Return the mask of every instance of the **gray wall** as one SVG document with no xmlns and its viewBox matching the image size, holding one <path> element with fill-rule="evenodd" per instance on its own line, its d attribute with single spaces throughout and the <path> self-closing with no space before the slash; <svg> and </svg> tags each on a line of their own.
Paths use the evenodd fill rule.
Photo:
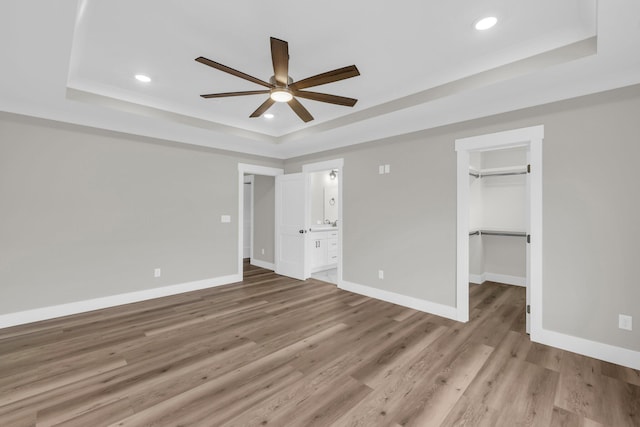
<svg viewBox="0 0 640 427">
<path fill-rule="evenodd" d="M 275 233 L 275 178 L 272 176 L 266 176 L 254 175 L 254 211 L 253 236 L 254 234 L 253 250 L 254 258 L 269 263 L 274 263 Z M 261 254 L 263 248 L 264 250 L 264 255 Z"/>
<path fill-rule="evenodd" d="M 640 85 L 495 116 L 286 161 L 286 172 L 299 171 L 304 163 L 344 157 L 343 275 L 345 280 L 451 306 L 455 306 L 456 159 L 454 149 L 454 139 L 541 124 L 545 125 L 545 138 L 543 146 L 543 327 L 554 331 L 640 351 L 640 327 L 631 332 L 618 329 L 618 313 L 624 313 L 640 319 L 640 288 L 635 270 L 640 239 L 640 194 L 638 190 L 637 161 L 640 157 Z M 391 163 L 391 175 L 378 175 L 377 166 L 384 163 Z M 385 280 L 377 279 L 377 269 L 385 269 Z"/>
<path fill-rule="evenodd" d="M 237 273 L 238 216 L 238 161 L 282 168 L 282 162 L 179 144 L 8 114 L 0 112 L 0 295 L 0 314 L 224 276 Z M 222 214 L 231 215 L 231 223 L 220 223 Z M 153 278 L 153 269 L 162 268 L 162 278 Z"/>
<path fill-rule="evenodd" d="M 637 160 L 640 155 L 640 85 L 600 94 L 504 114 L 287 161 L 286 171 L 300 171 L 302 163 L 344 157 L 344 200 L 344 280 L 452 306 L 455 302 L 455 260 L 456 176 L 454 139 L 533 125 L 545 124 L 543 155 L 543 326 L 550 330 L 640 351 L 640 327 L 631 332 L 617 329 L 619 312 L 640 319 L 640 287 L 635 272 L 640 236 Z M 237 264 L 237 161 L 282 168 L 281 162 L 233 154 L 0 113 L 0 314 L 74 301 L 233 274 Z M 391 174 L 378 176 L 378 164 L 391 163 Z M 232 224 L 220 224 L 220 214 L 231 214 Z M 153 279 L 154 267 L 163 268 L 163 278 Z M 377 269 L 385 269 L 385 280 L 377 279 Z"/>
</svg>

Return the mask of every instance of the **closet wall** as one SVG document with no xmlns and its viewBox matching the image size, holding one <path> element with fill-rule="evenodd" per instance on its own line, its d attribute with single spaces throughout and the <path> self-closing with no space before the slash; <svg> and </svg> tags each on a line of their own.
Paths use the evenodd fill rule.
<svg viewBox="0 0 640 427">
<path fill-rule="evenodd" d="M 254 179 L 253 175 L 244 175 L 243 200 L 243 258 L 250 258 L 251 254 L 251 239 L 252 229 L 253 203 L 252 196 L 253 192 L 252 188 Z"/>
<path fill-rule="evenodd" d="M 471 169 L 469 178 L 470 184 L 470 232 L 480 231 L 480 234 L 470 234 L 470 282 L 481 283 L 486 280 L 525 286 L 526 273 L 526 242 L 524 236 L 496 235 L 488 233 L 524 234 L 526 230 L 526 174 L 510 174 L 524 172 L 526 163 L 526 148 L 519 148 L 496 150 L 474 153 L 470 159 Z M 472 176 L 478 172 L 481 177 Z"/>
</svg>

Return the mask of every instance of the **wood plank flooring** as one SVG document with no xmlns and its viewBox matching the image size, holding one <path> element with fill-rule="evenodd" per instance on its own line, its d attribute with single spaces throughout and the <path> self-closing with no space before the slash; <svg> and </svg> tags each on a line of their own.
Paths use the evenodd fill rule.
<svg viewBox="0 0 640 427">
<path fill-rule="evenodd" d="M 29 426 L 341 426 L 640 426 L 640 372 L 531 342 L 524 332 L 524 289 L 492 283 L 470 286 L 470 321 L 464 324 L 343 291 L 315 279 L 301 282 L 246 264 L 244 281 L 236 284 L 0 330 L 0 427 Z"/>
</svg>

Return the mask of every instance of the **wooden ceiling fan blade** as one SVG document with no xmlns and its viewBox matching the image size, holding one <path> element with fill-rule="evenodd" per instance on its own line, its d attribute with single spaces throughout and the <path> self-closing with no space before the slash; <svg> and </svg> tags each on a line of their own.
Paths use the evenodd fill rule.
<svg viewBox="0 0 640 427">
<path fill-rule="evenodd" d="M 330 103 L 340 105 L 352 107 L 357 103 L 357 99 L 328 94 L 315 92 L 305 91 L 293 91 L 294 96 L 322 102 Z"/>
<path fill-rule="evenodd" d="M 275 101 L 269 97 L 265 102 L 258 107 L 250 116 L 252 118 L 260 117 L 263 114 L 275 103 Z"/>
<path fill-rule="evenodd" d="M 314 118 L 304 106 L 294 97 L 288 103 L 293 110 L 305 123 L 313 120 Z"/>
<path fill-rule="evenodd" d="M 288 83 L 288 66 L 289 62 L 288 45 L 286 41 L 271 37 L 271 53 L 275 79 L 279 86 L 287 87 Z"/>
<path fill-rule="evenodd" d="M 208 98 L 206 99 L 213 98 L 230 97 L 239 96 L 252 95 L 269 93 L 271 91 L 267 90 L 261 90 L 257 91 L 245 91 L 235 92 L 221 93 L 207 94 L 199 95 L 203 98 Z"/>
<path fill-rule="evenodd" d="M 317 86 L 354 77 L 361 75 L 355 65 L 348 66 L 320 74 L 295 82 L 288 87 L 293 90 L 298 90 L 310 87 Z"/>
<path fill-rule="evenodd" d="M 195 59 L 196 61 L 235 76 L 269 88 L 275 87 L 269 83 L 247 74 L 211 60 L 201 56 Z"/>
</svg>

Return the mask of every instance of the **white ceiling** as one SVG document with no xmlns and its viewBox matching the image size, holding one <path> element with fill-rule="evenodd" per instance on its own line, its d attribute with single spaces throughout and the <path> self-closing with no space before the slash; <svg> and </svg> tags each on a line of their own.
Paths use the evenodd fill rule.
<svg viewBox="0 0 640 427">
<path fill-rule="evenodd" d="M 287 0 L 226 2 L 206 0 L 60 0 L 11 0 L 0 3 L 0 53 L 3 59 L 0 106 L 1 110 L 177 141 L 281 158 L 311 153 L 624 86 L 640 82 L 640 3 L 636 0 L 558 0 L 423 1 L 392 2 L 377 0 L 306 2 Z M 359 102 L 352 108 L 300 99 L 316 120 L 305 124 L 284 103 L 271 107 L 275 119 L 248 117 L 266 99 L 266 95 L 203 100 L 199 94 L 264 89 L 257 85 L 193 61 L 200 55 L 267 81 L 272 74 L 269 39 L 271 35 L 289 42 L 290 76 L 296 80 L 355 63 L 362 76 L 312 88 L 316 91 L 357 98 Z M 500 22 L 492 29 L 481 33 L 472 28 L 475 20 L 487 15 L 496 15 Z M 138 72 L 151 76 L 152 82 L 144 85 L 133 78 Z"/>
</svg>

